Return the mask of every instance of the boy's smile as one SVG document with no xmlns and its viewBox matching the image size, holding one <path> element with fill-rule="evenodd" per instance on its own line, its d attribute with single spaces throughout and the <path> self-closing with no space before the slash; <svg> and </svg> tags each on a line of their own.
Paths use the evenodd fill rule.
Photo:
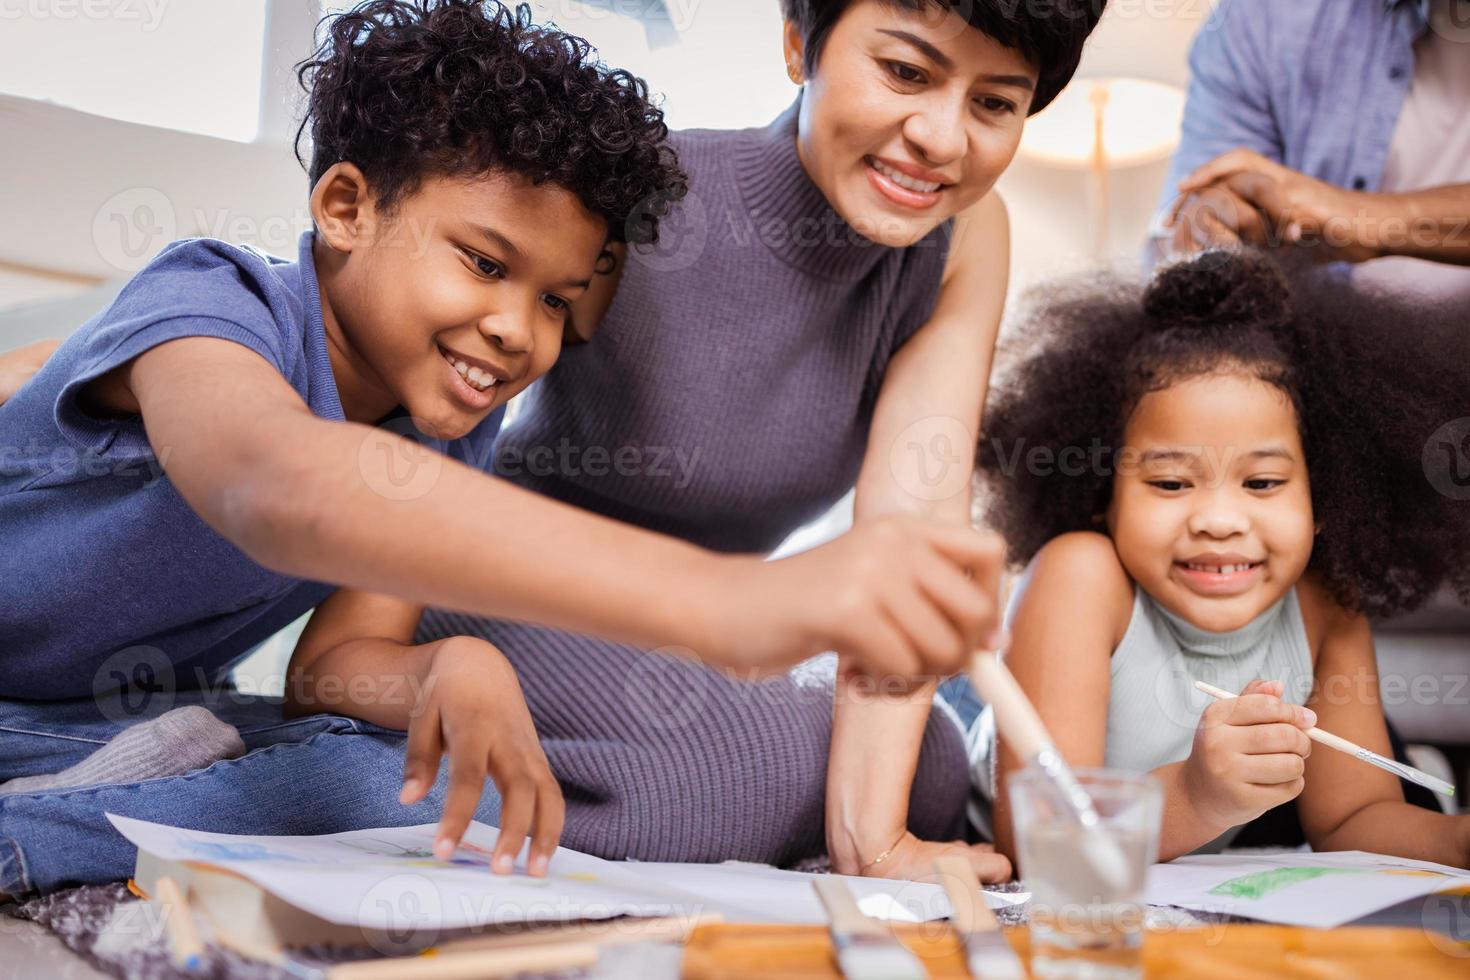
<svg viewBox="0 0 1470 980">
<path fill-rule="evenodd" d="M 397 201 L 386 218 L 376 211 L 370 191 L 355 167 L 341 163 L 324 175 L 312 197 L 318 230 L 316 258 L 335 375 L 345 414 L 351 421 L 374 422 L 401 405 L 424 434 L 443 440 L 463 436 L 548 370 L 557 358 L 570 323 L 572 302 L 586 290 L 607 240 L 607 222 L 588 211 L 573 193 L 557 185 L 497 173 L 478 179 L 429 177 Z"/>
<path fill-rule="evenodd" d="M 1248 623 L 1280 599 L 1305 571 L 1315 537 L 1310 489 L 1295 409 L 1286 393 L 1241 371 L 1192 377 L 1143 396 L 1128 421 L 1107 521 L 1123 566 L 1140 586 L 1172 613 L 1209 632 L 1228 632 Z"/>
</svg>

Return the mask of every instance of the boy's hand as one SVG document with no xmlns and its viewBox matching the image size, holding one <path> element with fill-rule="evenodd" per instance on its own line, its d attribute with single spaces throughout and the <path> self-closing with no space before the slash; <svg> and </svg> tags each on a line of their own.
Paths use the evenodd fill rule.
<svg viewBox="0 0 1470 980">
<path fill-rule="evenodd" d="M 1198 725 L 1191 754 L 1182 768 L 1183 784 L 1196 813 L 1222 830 L 1243 824 L 1276 806 L 1295 798 L 1303 789 L 1304 760 L 1311 753 L 1311 743 L 1305 732 L 1316 724 L 1315 712 L 1280 700 L 1284 687 L 1280 681 L 1251 681 L 1238 698 L 1216 701 L 1207 706 Z"/>
<path fill-rule="evenodd" d="M 448 754 L 450 781 L 434 847 L 436 856 L 445 860 L 454 853 L 477 808 L 487 774 L 493 779 L 502 797 L 500 832 L 491 865 L 495 873 L 510 874 L 528 832 L 532 837 L 529 865 L 531 875 L 544 876 L 564 825 L 565 808 L 560 789 L 550 770 L 512 666 L 492 644 L 473 637 L 454 637 L 441 641 L 425 677 L 425 684 L 408 729 L 404 785 L 399 801 L 408 805 L 422 799 L 434 785 L 442 755 Z"/>
<path fill-rule="evenodd" d="M 736 573 L 724 595 L 708 647 L 721 666 L 779 670 L 822 652 L 835 651 L 854 669 L 869 676 L 911 679 L 952 675 L 963 669 L 976 648 L 994 649 L 998 624 L 997 596 L 1005 549 L 998 535 L 897 514 L 867 522 L 822 547 L 771 563 L 734 558 Z"/>
</svg>

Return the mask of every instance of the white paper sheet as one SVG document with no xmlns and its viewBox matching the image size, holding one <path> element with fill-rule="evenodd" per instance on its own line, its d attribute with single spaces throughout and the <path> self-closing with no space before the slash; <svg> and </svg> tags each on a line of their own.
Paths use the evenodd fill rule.
<svg viewBox="0 0 1470 980">
<path fill-rule="evenodd" d="M 1338 926 L 1407 900 L 1470 884 L 1470 872 L 1442 865 L 1356 851 L 1337 852 L 1298 852 L 1264 855 L 1205 855 L 1185 857 L 1150 868 L 1146 888 L 1146 901 L 1152 905 L 1171 905 L 1194 910 L 1223 913 L 1276 923 L 1323 928 Z"/>
<path fill-rule="evenodd" d="M 225 835 L 180 829 L 108 814 L 113 825 L 137 847 L 163 859 L 199 861 L 234 871 L 297 907 L 332 922 L 375 930 L 454 929 L 493 923 L 552 922 L 632 916 L 674 916 L 723 915 L 727 921 L 820 924 L 826 921 L 810 885 L 812 875 L 747 864 L 698 865 L 608 861 L 561 847 L 554 854 L 547 879 L 535 879 L 519 870 L 511 876 L 495 876 L 487 868 L 499 830 L 474 822 L 450 863 L 431 857 L 434 824 L 307 837 Z M 846 877 L 864 911 L 876 917 L 906 921 L 930 921 L 948 916 L 951 907 L 937 884 Z M 993 906 L 1020 903 L 1027 895 L 987 895 Z"/>
</svg>

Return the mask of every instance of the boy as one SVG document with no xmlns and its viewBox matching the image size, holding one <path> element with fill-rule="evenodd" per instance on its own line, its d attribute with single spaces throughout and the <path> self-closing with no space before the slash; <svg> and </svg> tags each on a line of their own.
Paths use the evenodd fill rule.
<svg viewBox="0 0 1470 980">
<path fill-rule="evenodd" d="M 579 630 L 650 647 L 678 645 L 726 667 L 774 668 L 835 648 L 877 674 L 957 669 L 967 651 L 920 642 L 933 616 L 948 616 L 974 644 L 991 628 L 999 548 L 973 532 L 894 519 L 785 563 L 718 555 L 546 501 L 392 435 L 416 430 L 477 461 L 498 427 L 503 406 L 553 363 L 610 240 L 653 241 L 658 218 L 685 187 L 644 83 L 598 64 L 586 44 L 491 2 L 375 0 L 335 19 L 302 76 L 310 89 L 312 231 L 292 263 L 206 239 L 175 243 L 130 282 L 113 305 L 70 338 L 0 411 L 0 577 L 9 593 L 0 620 L 0 792 L 0 894 L 126 876 L 133 855 L 101 815 L 112 812 L 227 832 L 307 834 L 422 820 L 445 796 L 428 785 L 396 804 L 403 736 L 372 721 L 321 715 L 288 721 L 275 704 L 208 691 L 240 655 L 344 585 L 424 603 Z M 478 677 L 479 695 L 432 714 L 409 735 L 469 766 L 457 740 L 510 761 L 480 764 L 505 792 L 507 817 L 536 830 L 535 859 L 554 848 L 560 808 L 510 671 L 458 662 L 455 678 Z M 346 696 L 374 702 L 396 698 L 365 671 Z M 948 601 L 932 598 L 919 584 L 943 563 Z M 428 671 L 413 703 L 429 700 L 442 673 Z M 488 796 L 474 816 L 498 820 L 499 802 Z M 522 842 L 505 833 L 497 865 Z"/>
</svg>

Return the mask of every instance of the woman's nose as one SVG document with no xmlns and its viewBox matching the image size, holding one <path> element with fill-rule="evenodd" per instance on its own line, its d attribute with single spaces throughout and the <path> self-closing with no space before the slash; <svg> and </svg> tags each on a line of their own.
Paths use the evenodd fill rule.
<svg viewBox="0 0 1470 980">
<path fill-rule="evenodd" d="M 962 158 L 966 150 L 967 138 L 962 109 L 952 98 L 935 98 L 908 118 L 904 134 L 927 166 L 942 167 Z"/>
</svg>

